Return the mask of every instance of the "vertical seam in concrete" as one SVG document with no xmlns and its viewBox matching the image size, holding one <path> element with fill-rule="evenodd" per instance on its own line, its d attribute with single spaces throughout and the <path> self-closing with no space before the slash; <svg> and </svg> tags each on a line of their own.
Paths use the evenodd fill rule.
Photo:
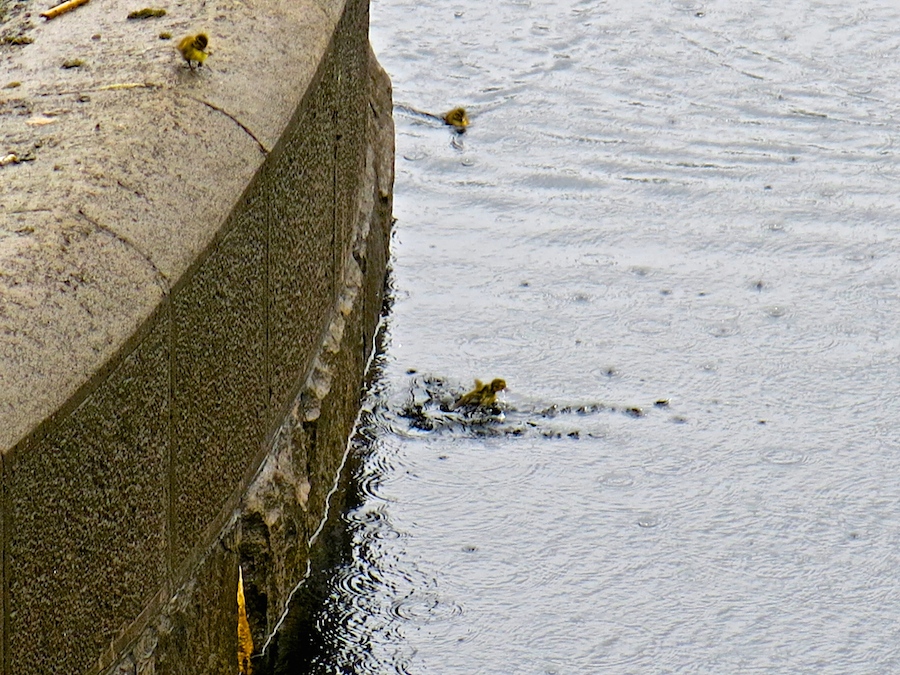
<svg viewBox="0 0 900 675">
<path fill-rule="evenodd" d="M 342 225 L 339 219 L 340 215 L 339 202 L 339 164 L 338 160 L 339 154 L 340 129 L 338 108 L 332 100 L 333 109 L 332 116 L 333 127 L 332 132 L 333 146 L 332 169 L 332 206 L 333 210 L 332 221 L 332 239 L 331 246 L 333 258 L 332 265 L 332 306 L 334 306 L 340 293 L 341 278 L 341 256 L 337 250 L 338 244 L 341 240 L 339 236 L 339 229 Z M 338 87 L 340 84 L 340 78 L 338 78 Z"/>
<path fill-rule="evenodd" d="M 272 338 L 271 316 L 272 294 L 272 286 L 271 282 L 272 268 L 271 256 L 272 245 L 271 240 L 272 234 L 274 209 L 271 208 L 269 200 L 265 200 L 264 212 L 265 226 L 265 270 L 264 295 L 263 299 L 264 307 L 265 338 L 264 353 L 264 375 L 267 391 L 267 403 L 264 416 L 263 433 L 263 445 L 266 445 L 267 429 L 270 424 L 270 420 L 274 418 L 274 412 L 277 406 L 274 400 L 272 366 L 271 360 Z M 260 171 L 265 170 L 265 161 Z"/>
<path fill-rule="evenodd" d="M 167 447 L 165 455 L 166 471 L 166 552 L 167 574 L 166 585 L 169 596 L 175 585 L 175 575 L 176 569 L 174 557 L 175 553 L 175 488 L 174 465 L 175 443 L 175 376 L 176 356 L 175 333 L 175 316 L 174 297 L 170 294 L 167 299 L 168 306 L 165 319 L 167 327 L 168 357 L 168 364 Z"/>
<path fill-rule="evenodd" d="M 11 522 L 11 518 L 8 492 L 9 472 L 9 456 L 0 455 L 0 520 L 0 531 L 2 531 L 2 543 L 0 543 L 0 577 L 0 592 L 2 596 L 2 633 L 0 637 L 0 672 L 6 675 L 10 672 L 9 665 L 9 635 L 10 631 L 9 590 L 9 567 L 8 544 Z"/>
</svg>

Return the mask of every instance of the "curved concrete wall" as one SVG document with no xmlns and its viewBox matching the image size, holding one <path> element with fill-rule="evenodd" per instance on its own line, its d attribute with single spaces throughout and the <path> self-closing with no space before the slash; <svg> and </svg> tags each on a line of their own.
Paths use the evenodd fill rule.
<svg viewBox="0 0 900 675">
<path fill-rule="evenodd" d="M 173 3 L 162 18 L 129 22 L 130 2 L 108 0 L 38 25 L 19 3 L 7 18 L 2 34 L 29 38 L 0 47 L 6 79 L 21 85 L 0 90 L 1 156 L 16 155 L 0 167 L 0 447 L 2 451 L 2 664 L 4 673 L 179 673 L 236 672 L 236 573 L 241 566 L 257 648 L 273 630 L 301 574 L 356 415 L 360 385 L 379 313 L 390 223 L 393 147 L 389 83 L 368 48 L 368 0 L 259 0 L 253 3 Z M 180 35 L 202 30 L 209 34 L 211 55 L 203 69 L 192 73 L 162 32 Z M 80 67 L 60 68 L 70 58 L 83 61 Z"/>
</svg>

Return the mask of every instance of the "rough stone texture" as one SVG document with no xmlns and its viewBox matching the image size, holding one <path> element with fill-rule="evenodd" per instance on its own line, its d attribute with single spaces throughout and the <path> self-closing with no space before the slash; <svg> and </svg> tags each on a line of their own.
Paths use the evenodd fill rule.
<svg viewBox="0 0 900 675">
<path fill-rule="evenodd" d="M 161 322 L 107 379 L 106 385 L 52 429 L 3 459 L 9 530 L 5 554 L 9 604 L 8 621 L 9 673 L 82 672 L 89 667 L 122 627 L 134 619 L 166 581 L 166 527 L 168 430 L 167 417 L 169 390 L 167 363 L 169 358 L 167 324 Z M 115 418 L 108 415 L 111 408 L 120 412 Z"/>
<path fill-rule="evenodd" d="M 34 161 L 0 166 L 0 456 L 2 467 L 0 662 L 2 673 L 203 673 L 236 671 L 236 588 L 238 563 L 244 570 L 252 630 L 259 646 L 275 628 L 304 567 L 356 415 L 360 384 L 381 304 L 390 220 L 393 148 L 390 85 L 367 46 L 368 6 L 366 0 L 264 0 L 260 3 L 175 3 L 161 21 L 125 22 L 130 6 L 110 0 L 21 31 L 35 38 L 33 45 L 0 49 L 7 75 L 24 83 L 0 101 L 0 133 L 12 144 L 1 152 L 34 153 Z M 201 27 L 209 33 L 212 55 L 201 72 L 191 74 L 157 33 L 168 29 L 176 36 Z M 62 54 L 86 59 L 87 68 L 56 72 Z"/>
<path fill-rule="evenodd" d="M 86 378 L 101 371 L 120 351 L 132 348 L 127 340 L 219 238 L 235 203 L 281 138 L 310 87 L 344 10 L 344 0 L 262 0 L 258 3 L 177 1 L 166 5 L 167 15 L 157 20 L 127 21 L 134 4 L 126 0 L 86 4 L 49 22 L 36 18 L 37 7 L 17 4 L 10 24 L 3 27 L 34 40 L 26 45 L 0 44 L 1 83 L 22 82 L 16 89 L 0 89 L 0 158 L 11 152 L 34 160 L 0 166 L 0 270 L 15 269 L 0 275 L 0 449 L 7 450 L 74 397 Z M 45 245 L 73 223 L 86 223 L 129 249 L 114 260 L 97 251 L 49 253 Z M 199 72 L 190 72 L 174 46 L 180 36 L 201 30 L 208 32 L 212 54 Z M 41 311 L 21 311 L 21 297 L 41 298 L 69 276 L 83 277 L 69 302 L 41 303 Z M 82 330 L 92 315 L 107 335 L 102 344 L 92 343 Z M 103 274 L 81 274 L 84 267 L 100 259 Z M 62 69 L 63 60 L 83 59 L 83 67 Z M 39 272 L 47 266 L 58 270 L 46 280 Z M 126 279 L 131 283 L 104 283 L 107 278 Z M 36 13 L 29 19 L 22 12 L 22 5 Z M 173 40 L 159 40 L 163 31 L 173 34 Z"/>
<path fill-rule="evenodd" d="M 355 73 L 365 72 L 368 53 L 368 42 L 357 39 L 344 41 L 337 45 L 337 57 L 334 62 L 339 66 L 336 109 L 346 123 L 341 125 L 341 141 L 336 148 L 335 159 L 339 175 L 347 177 L 348 182 L 343 193 L 337 196 L 336 211 L 338 219 L 352 219 L 357 207 L 355 199 L 365 162 L 365 155 L 351 149 L 365 146 L 366 125 L 349 123 L 349 120 L 364 120 L 368 103 L 366 98 L 358 96 L 343 84 L 353 79 Z M 368 3 L 361 3 L 365 11 L 344 15 L 347 19 L 345 30 L 349 35 L 368 35 Z M 342 258 L 346 256 L 353 240 L 344 229 L 342 241 L 336 243 L 335 249 Z"/>
<path fill-rule="evenodd" d="M 12 230 L 0 230 L 0 391 L 0 448 L 5 449 L 24 425 L 35 426 L 41 419 L 34 415 L 39 409 L 50 415 L 49 402 L 64 403 L 61 391 L 77 392 L 102 365 L 93 361 L 103 355 L 111 355 L 119 347 L 122 334 L 133 334 L 141 324 L 141 315 L 151 313 L 165 297 L 153 269 L 146 266 L 142 255 L 107 231 L 83 217 L 53 210 L 17 213 Z M 6 179 L 5 169 L 0 180 Z"/>
<path fill-rule="evenodd" d="M 393 126 L 390 117 L 390 86 L 385 74 L 377 67 L 370 68 L 372 113 L 368 117 L 369 149 L 361 175 L 362 188 L 354 209 L 359 215 L 357 228 L 351 231 L 337 313 L 332 318 L 308 379 L 276 436 L 273 449 L 247 493 L 241 507 L 239 549 L 251 628 L 256 646 L 271 635 L 286 610 L 293 590 L 306 574 L 305 565 L 326 509 L 358 410 L 360 383 L 373 348 L 373 339 L 385 297 L 381 271 L 387 262 L 393 168 L 382 161 L 388 153 L 372 151 L 379 147 L 392 147 Z"/>
<path fill-rule="evenodd" d="M 106 673 L 114 674 L 230 672 L 236 667 L 237 643 L 236 568 L 241 565 L 248 615 L 256 651 L 256 667 L 263 670 L 267 659 L 259 653 L 280 623 L 294 588 L 305 578 L 311 548 L 326 510 L 357 414 L 362 378 L 372 350 L 372 340 L 383 305 L 383 281 L 390 227 L 393 135 L 389 82 L 372 57 L 369 65 L 372 111 L 367 120 L 367 152 L 355 206 L 354 225 L 348 232 L 351 252 L 342 263 L 339 296 L 314 359 L 314 367 L 275 434 L 264 461 L 245 492 L 240 503 L 188 579 L 130 645 Z"/>
<path fill-rule="evenodd" d="M 265 363 L 266 331 L 266 295 L 265 272 L 266 230 L 261 199 L 247 199 L 237 217 L 237 225 L 173 300 L 174 365 L 173 382 L 173 560 L 175 568 L 188 559 L 188 555 L 242 479 L 264 440 L 268 393 Z"/>
<path fill-rule="evenodd" d="M 329 72 L 325 76 L 323 84 L 316 88 L 309 106 L 304 109 L 297 123 L 289 132 L 286 146 L 298 149 L 287 155 L 274 172 L 272 183 L 279 196 L 274 199 L 269 263 L 270 303 L 270 342 L 272 397 L 286 403 L 294 391 L 301 375 L 306 373 L 332 306 L 335 269 L 333 262 L 335 173 L 334 156 L 334 125 Z M 303 184 L 311 194 L 320 195 L 321 199 L 300 201 L 283 198 L 298 184 Z M 311 288 L 323 291 L 312 295 Z"/>
<path fill-rule="evenodd" d="M 216 546 L 210 555 L 206 556 L 188 583 L 177 591 L 160 616 L 156 625 L 146 630 L 143 636 L 144 644 L 138 648 L 145 653 L 132 653 L 131 660 L 139 667 L 138 673 L 164 673 L 172 675 L 191 675 L 205 673 L 235 673 L 237 669 L 237 615 L 236 596 L 238 563 L 232 540 L 234 534 L 228 533 Z M 147 651 L 147 644 L 156 641 L 156 646 Z"/>
</svg>

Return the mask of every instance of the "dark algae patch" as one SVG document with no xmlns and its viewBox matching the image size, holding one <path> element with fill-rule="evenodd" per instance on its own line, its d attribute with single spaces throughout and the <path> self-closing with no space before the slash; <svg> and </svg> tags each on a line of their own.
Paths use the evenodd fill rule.
<svg viewBox="0 0 900 675">
<path fill-rule="evenodd" d="M 4 44 L 18 46 L 27 45 L 35 42 L 31 37 L 19 34 L 17 35 L 8 35 L 0 38 L 0 42 Z"/>
<path fill-rule="evenodd" d="M 644 418 L 647 413 L 640 407 L 632 405 L 615 405 L 599 402 L 577 405 L 561 405 L 553 404 L 541 406 L 529 405 L 522 407 L 494 400 L 484 405 L 458 405 L 462 392 L 440 377 L 417 375 L 411 379 L 407 399 L 396 412 L 413 433 L 447 431 L 465 436 L 514 436 L 537 435 L 549 438 L 565 438 L 577 439 L 595 435 L 592 431 L 574 426 L 578 419 L 602 413 L 620 413 L 633 418 Z M 654 407 L 661 408 L 658 400 Z"/>
<path fill-rule="evenodd" d="M 127 15 L 127 20 L 138 20 L 161 17 L 166 15 L 166 9 L 145 8 L 140 10 L 134 11 Z"/>
<path fill-rule="evenodd" d="M 0 0 L 0 47 L 11 46 L 24 46 L 32 43 L 33 39 L 26 34 L 34 27 L 31 18 L 32 3 L 26 0 Z"/>
</svg>

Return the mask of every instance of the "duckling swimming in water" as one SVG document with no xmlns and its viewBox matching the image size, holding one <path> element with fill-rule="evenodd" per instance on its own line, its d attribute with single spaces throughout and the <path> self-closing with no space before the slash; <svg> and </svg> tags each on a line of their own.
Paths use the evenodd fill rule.
<svg viewBox="0 0 900 675">
<path fill-rule="evenodd" d="M 445 113 L 440 114 L 436 114 L 421 110 L 408 106 L 397 104 L 395 109 L 418 116 L 428 118 L 442 123 L 453 128 L 457 134 L 463 134 L 470 123 L 467 113 L 465 108 L 461 107 L 454 108 Z"/>
<path fill-rule="evenodd" d="M 475 379 L 475 388 L 462 396 L 455 403 L 454 408 L 467 407 L 485 407 L 495 405 L 498 392 L 506 389 L 506 381 L 500 378 L 496 378 L 487 384 L 483 383 L 479 380 Z"/>
<path fill-rule="evenodd" d="M 469 124 L 469 120 L 465 108 L 461 107 L 457 107 L 442 115 L 441 118 L 446 125 L 451 126 L 459 133 L 463 133 Z"/>
</svg>

